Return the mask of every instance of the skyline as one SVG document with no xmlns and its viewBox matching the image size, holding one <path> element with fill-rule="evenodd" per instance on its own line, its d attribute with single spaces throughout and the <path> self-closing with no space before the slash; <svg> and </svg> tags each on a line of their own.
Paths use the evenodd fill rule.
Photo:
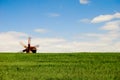
<svg viewBox="0 0 120 80">
<path fill-rule="evenodd" d="M 27 43 L 27 39 L 30 35 L 32 38 L 32 44 L 35 45 L 41 45 L 38 49 L 39 52 L 116 52 L 120 51 L 119 47 L 120 45 L 120 11 L 119 9 L 120 5 L 120 1 L 118 0 L 98 0 L 100 1 L 92 0 L 1 0 L 0 3 L 0 28 L 1 26 L 0 33 L 0 51 L 3 52 L 7 52 L 5 51 L 12 52 L 17 52 L 23 49 L 21 45 L 19 44 L 20 40 L 26 44 Z"/>
</svg>

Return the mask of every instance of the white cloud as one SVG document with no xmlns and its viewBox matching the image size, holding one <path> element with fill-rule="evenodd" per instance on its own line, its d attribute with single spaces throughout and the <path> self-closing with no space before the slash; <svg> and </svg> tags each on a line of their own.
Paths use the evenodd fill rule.
<svg viewBox="0 0 120 80">
<path fill-rule="evenodd" d="M 104 26 L 101 27 L 102 30 L 107 30 L 116 31 L 120 31 L 120 20 L 116 20 L 116 21 L 107 22 Z"/>
<path fill-rule="evenodd" d="M 86 18 L 84 19 L 79 20 L 79 22 L 88 23 L 90 22 L 90 20 Z"/>
<path fill-rule="evenodd" d="M 18 52 L 23 50 L 24 48 L 18 43 L 22 41 L 22 42 L 27 45 L 27 43 L 28 35 L 24 33 L 12 31 L 8 31 L 10 32 L 4 32 L 0 33 L 0 51 L 3 52 Z M 66 39 L 58 38 L 42 38 L 36 37 L 38 38 L 32 38 L 31 43 L 33 46 L 36 45 L 40 45 L 40 51 L 38 47 L 38 50 L 40 52 L 49 52 L 62 51 L 62 48 L 58 47 L 59 45 L 60 44 L 67 41 L 64 40 Z"/>
<path fill-rule="evenodd" d="M 79 0 L 80 2 L 80 4 L 88 4 L 89 2 L 89 0 Z"/>
<path fill-rule="evenodd" d="M 49 13 L 48 16 L 51 17 L 59 17 L 61 15 L 57 13 Z"/>
<path fill-rule="evenodd" d="M 3 52 L 8 52 L 17 51 L 17 52 L 21 50 L 18 50 L 22 47 L 19 46 L 19 42 L 20 40 L 24 40 L 24 38 L 28 37 L 28 35 L 24 33 L 12 31 L 8 31 L 10 32 L 1 32 L 0 35 L 0 51 Z"/>
<path fill-rule="evenodd" d="M 64 38 L 54 38 L 56 37 L 50 38 L 41 38 L 37 37 L 32 38 L 31 43 L 31 45 L 39 45 L 40 47 L 38 48 L 38 52 L 87 52 L 98 51 L 96 52 L 101 51 L 101 52 L 108 51 L 113 51 L 111 52 L 115 51 L 117 51 L 115 52 L 120 51 L 119 47 L 117 43 L 119 43 L 120 45 L 120 41 L 116 42 L 112 42 L 115 40 L 118 40 L 120 36 L 119 33 L 120 32 L 109 32 L 104 34 L 100 34 L 92 33 L 82 35 L 85 37 L 92 38 L 96 38 L 98 40 L 94 41 L 95 40 L 93 39 L 93 41 L 84 41 L 86 40 L 82 41 L 74 40 L 75 41 L 68 40 Z M 17 52 L 23 49 L 25 49 L 18 43 L 21 41 L 25 43 L 26 45 L 27 43 L 27 41 L 28 35 L 24 33 L 19 32 L 15 32 L 11 31 L 13 32 L 4 32 L 0 33 L 0 51 L 3 52 Z"/>
<path fill-rule="evenodd" d="M 113 19 L 120 19 L 120 13 L 117 12 L 117 13 L 110 15 L 100 15 L 92 19 L 91 23 L 98 23 L 102 22 L 109 21 Z"/>
<path fill-rule="evenodd" d="M 40 33 L 46 33 L 49 32 L 45 29 L 36 29 L 33 31 Z"/>
</svg>

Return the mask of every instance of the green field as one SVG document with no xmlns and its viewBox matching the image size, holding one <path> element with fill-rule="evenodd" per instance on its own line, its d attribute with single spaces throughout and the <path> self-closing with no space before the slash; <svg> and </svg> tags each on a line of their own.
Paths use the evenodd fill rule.
<svg viewBox="0 0 120 80">
<path fill-rule="evenodd" d="M 39 54 L 23 54 L 17 53 L 19 54 L 9 53 L 1 53 L 0 56 L 0 80 L 120 80 L 120 53 L 81 53 L 70 53 L 62 54 L 64 53 L 52 54 L 54 53 L 49 54 L 45 53 Z"/>
</svg>

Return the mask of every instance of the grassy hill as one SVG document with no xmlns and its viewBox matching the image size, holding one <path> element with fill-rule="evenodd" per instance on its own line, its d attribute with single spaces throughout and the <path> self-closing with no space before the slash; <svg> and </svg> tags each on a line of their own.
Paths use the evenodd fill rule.
<svg viewBox="0 0 120 80">
<path fill-rule="evenodd" d="M 53 54 L 54 53 L 48 54 L 46 53 L 42 54 L 18 54 L 10 53 L 12 54 L 6 53 L 1 53 L 0 56 L 0 80 L 120 80 L 120 54 L 118 53 L 105 53 L 107 54 L 101 53 L 94 53 L 96 54 L 90 53 L 69 53 L 63 54 L 65 53 Z"/>
</svg>

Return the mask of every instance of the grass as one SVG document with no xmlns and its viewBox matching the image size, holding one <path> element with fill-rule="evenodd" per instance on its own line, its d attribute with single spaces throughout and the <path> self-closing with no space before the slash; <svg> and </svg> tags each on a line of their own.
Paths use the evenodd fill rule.
<svg viewBox="0 0 120 80">
<path fill-rule="evenodd" d="M 0 80 L 120 80 L 120 53 L 105 53 L 107 54 L 101 53 L 94 53 L 96 54 L 90 53 L 72 53 L 62 54 L 64 53 L 52 54 L 54 53 L 49 54 L 45 53 L 46 54 L 25 54 L 1 53 L 0 56 Z"/>
</svg>

